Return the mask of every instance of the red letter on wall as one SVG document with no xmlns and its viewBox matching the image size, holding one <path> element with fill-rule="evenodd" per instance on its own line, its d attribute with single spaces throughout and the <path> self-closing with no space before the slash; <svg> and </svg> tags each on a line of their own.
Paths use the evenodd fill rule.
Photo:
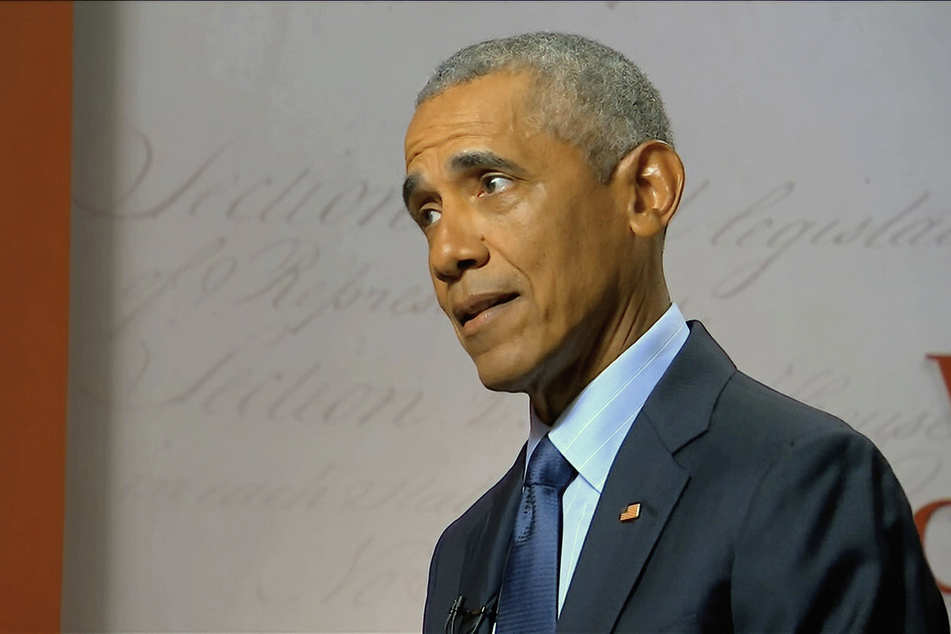
<svg viewBox="0 0 951 634">
<path fill-rule="evenodd" d="M 951 355 L 927 355 L 927 358 L 934 360 L 937 362 L 941 371 L 949 397 L 951 399 Z"/>
<path fill-rule="evenodd" d="M 925 534 L 928 522 L 934 513 L 939 509 L 943 507 L 951 507 L 951 499 L 941 499 L 930 503 L 920 509 L 915 513 L 914 518 L 915 524 L 921 541 L 924 546 Z M 951 594 L 951 586 L 942 583 L 941 580 L 937 580 L 940 590 L 944 593 Z"/>
</svg>

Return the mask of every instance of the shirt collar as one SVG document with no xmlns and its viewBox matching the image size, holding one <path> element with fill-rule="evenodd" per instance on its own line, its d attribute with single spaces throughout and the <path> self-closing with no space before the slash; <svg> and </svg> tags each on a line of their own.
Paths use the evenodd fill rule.
<svg viewBox="0 0 951 634">
<path fill-rule="evenodd" d="M 531 423 L 525 464 L 540 441 L 547 432 L 552 442 L 582 477 L 600 494 L 611 466 L 622 443 L 644 403 L 686 340 L 690 331 L 677 305 L 673 303 L 661 318 L 590 383 L 582 391 L 569 405 L 550 428 L 531 409 Z"/>
</svg>

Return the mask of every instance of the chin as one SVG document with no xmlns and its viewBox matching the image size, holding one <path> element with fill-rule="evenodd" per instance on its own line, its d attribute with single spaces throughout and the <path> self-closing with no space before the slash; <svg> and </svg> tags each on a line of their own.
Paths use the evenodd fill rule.
<svg viewBox="0 0 951 634">
<path fill-rule="evenodd" d="M 486 354 L 474 359 L 480 380 L 487 389 L 500 392 L 528 392 L 529 379 L 534 373 L 534 367 L 523 360 L 502 359 L 492 358 L 492 355 Z"/>
<path fill-rule="evenodd" d="M 485 388 L 492 391 L 514 393 L 527 391 L 522 387 L 520 382 L 502 378 L 492 375 L 487 375 L 480 372 L 479 375 L 481 381 Z"/>
</svg>

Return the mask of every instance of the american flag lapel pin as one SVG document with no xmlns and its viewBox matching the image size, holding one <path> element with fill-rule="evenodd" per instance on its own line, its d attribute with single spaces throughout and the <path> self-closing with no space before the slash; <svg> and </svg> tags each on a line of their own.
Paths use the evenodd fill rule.
<svg viewBox="0 0 951 634">
<path fill-rule="evenodd" d="M 639 518 L 641 503 L 638 502 L 628 505 L 626 509 L 620 514 L 619 519 L 622 522 L 630 522 Z"/>
</svg>

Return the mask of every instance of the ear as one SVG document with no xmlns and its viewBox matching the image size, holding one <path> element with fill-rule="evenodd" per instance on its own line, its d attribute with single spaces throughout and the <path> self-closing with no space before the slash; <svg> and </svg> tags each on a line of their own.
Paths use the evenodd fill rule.
<svg viewBox="0 0 951 634">
<path fill-rule="evenodd" d="M 662 141 L 648 140 L 631 150 L 619 163 L 612 177 L 612 186 L 617 188 L 618 195 L 627 212 L 629 226 L 635 235 L 646 239 L 663 233 L 679 205 L 685 181 L 684 166 L 674 149 Z"/>
</svg>

